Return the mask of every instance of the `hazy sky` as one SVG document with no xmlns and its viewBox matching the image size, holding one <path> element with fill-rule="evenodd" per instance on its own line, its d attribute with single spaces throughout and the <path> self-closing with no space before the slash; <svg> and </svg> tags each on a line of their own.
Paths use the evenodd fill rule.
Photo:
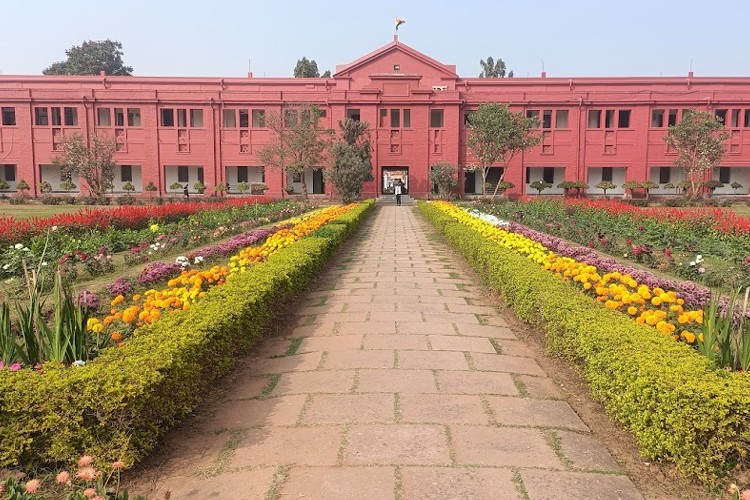
<svg viewBox="0 0 750 500">
<path fill-rule="evenodd" d="M 511 0 L 409 1 L 270 0 L 265 2 L 249 0 L 0 0 L 0 17 L 3 29 L 0 39 L 0 73 L 5 74 L 39 74 L 48 64 L 65 58 L 65 50 L 86 40 L 112 39 L 122 41 L 125 64 L 133 66 L 135 75 L 212 76 L 245 76 L 249 66 L 256 76 L 290 76 L 299 57 L 315 59 L 321 72 L 353 60 L 392 41 L 395 15 L 408 21 L 399 30 L 399 40 L 445 64 L 456 64 L 459 76 L 479 76 L 479 60 L 490 56 L 503 59 L 516 76 L 538 76 L 543 65 L 549 76 L 686 76 L 691 64 L 696 75 L 750 76 L 750 0 Z"/>
</svg>

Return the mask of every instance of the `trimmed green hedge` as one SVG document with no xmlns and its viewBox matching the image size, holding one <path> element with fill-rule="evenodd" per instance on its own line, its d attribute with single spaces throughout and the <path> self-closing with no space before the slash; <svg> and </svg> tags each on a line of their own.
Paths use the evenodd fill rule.
<svg viewBox="0 0 750 500">
<path fill-rule="evenodd" d="M 360 220 L 375 206 L 372 201 L 362 203 L 331 223 L 335 230 L 306 237 L 274 254 L 265 262 L 231 277 L 225 285 L 211 289 L 203 301 L 180 314 L 168 315 L 155 323 L 137 330 L 134 338 L 121 349 L 112 349 L 84 367 L 73 369 L 47 364 L 42 371 L 0 371 L 0 466 L 37 467 L 42 464 L 72 463 L 85 452 L 104 462 L 120 459 L 131 465 L 147 455 L 162 434 L 193 410 L 216 380 L 231 369 L 235 356 L 253 343 L 276 314 L 278 305 L 304 289 L 342 240 L 341 235 L 350 236 Z"/>
<path fill-rule="evenodd" d="M 673 462 L 681 473 L 708 483 L 747 463 L 747 453 L 750 446 L 750 375 L 716 370 L 690 348 L 599 304 L 524 257 L 487 240 L 474 230 L 459 223 L 431 204 L 421 202 L 418 207 L 444 235 L 515 311 L 519 318 L 544 330 L 548 350 L 575 363 L 589 383 L 594 397 L 601 401 L 610 415 L 634 434 L 645 457 Z"/>
</svg>

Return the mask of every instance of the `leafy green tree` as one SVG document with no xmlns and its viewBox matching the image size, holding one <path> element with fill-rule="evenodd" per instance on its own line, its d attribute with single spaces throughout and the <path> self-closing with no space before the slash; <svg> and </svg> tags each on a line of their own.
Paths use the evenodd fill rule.
<svg viewBox="0 0 750 500">
<path fill-rule="evenodd" d="M 331 78 L 331 72 L 330 70 L 326 70 L 321 76 L 321 78 Z"/>
<path fill-rule="evenodd" d="M 650 190 L 659 188 L 659 184 L 655 183 L 651 181 L 646 181 L 642 183 L 641 183 L 640 187 L 645 190 L 647 200 L 650 196 Z"/>
<path fill-rule="evenodd" d="M 151 194 L 159 189 L 156 186 L 153 181 L 149 181 L 145 188 L 145 190 Z"/>
<path fill-rule="evenodd" d="M 735 195 L 737 195 L 737 190 L 742 188 L 744 186 L 735 180 L 733 183 L 732 181 L 731 187 L 733 190 Z"/>
<path fill-rule="evenodd" d="M 437 189 L 437 195 L 438 199 L 448 199 L 451 197 L 451 193 L 458 187 L 457 168 L 454 164 L 446 161 L 443 161 L 433 164 L 430 171 L 430 181 Z"/>
<path fill-rule="evenodd" d="M 504 61 L 499 57 L 496 62 L 492 57 L 489 57 L 485 60 L 480 60 L 480 66 L 482 67 L 482 71 L 479 76 L 481 78 L 502 78 L 506 77 L 506 65 Z M 513 77 L 513 71 L 510 71 L 507 75 L 508 79 Z"/>
<path fill-rule="evenodd" d="M 668 146 L 677 153 L 674 164 L 684 170 L 686 179 L 690 184 L 692 196 L 697 196 L 700 184 L 705 177 L 710 176 L 713 170 L 721 161 L 725 153 L 724 142 L 729 136 L 721 119 L 707 112 L 690 111 L 686 113 L 678 124 L 669 127 L 665 140 Z"/>
<path fill-rule="evenodd" d="M 271 132 L 270 141 L 257 152 L 264 165 L 281 169 L 288 175 L 299 175 L 301 180 L 303 199 L 308 200 L 308 193 L 305 173 L 319 167 L 324 163 L 326 151 L 330 142 L 329 137 L 333 134 L 332 130 L 323 128 L 320 122 L 321 110 L 315 104 L 286 108 L 283 117 L 270 112 L 265 123 Z"/>
<path fill-rule="evenodd" d="M 91 139 L 91 145 L 87 144 L 82 135 L 77 134 L 64 138 L 62 142 L 63 153 L 53 160 L 53 164 L 59 167 L 63 178 L 81 177 L 85 181 L 92 196 L 101 197 L 112 185 L 115 175 L 116 164 L 112 158 L 116 150 L 115 140 L 106 136 L 100 136 L 94 133 Z"/>
<path fill-rule="evenodd" d="M 122 59 L 123 52 L 121 42 L 107 39 L 103 41 L 86 41 L 79 45 L 66 50 L 67 60 L 53 63 L 42 72 L 46 75 L 97 75 L 103 70 L 107 75 L 124 76 L 132 76 L 133 67 L 125 66 Z"/>
<path fill-rule="evenodd" d="M 476 112 L 469 115 L 467 146 L 479 164 L 482 175 L 483 194 L 485 194 L 485 187 L 491 166 L 499 161 L 503 167 L 503 173 L 499 181 L 503 181 L 511 161 L 517 154 L 538 144 L 541 137 L 533 131 L 537 123 L 536 119 L 526 117 L 523 112 L 513 113 L 507 105 L 496 103 L 487 103 L 479 106 Z M 495 195 L 500 183 L 495 188 Z"/>
<path fill-rule="evenodd" d="M 347 119 L 338 122 L 341 132 L 341 137 L 333 141 L 329 147 L 330 167 L 326 172 L 326 177 L 341 197 L 343 203 L 348 203 L 357 199 L 361 192 L 363 183 L 373 180 L 371 158 L 372 148 L 369 136 L 369 122 Z"/>
<path fill-rule="evenodd" d="M 320 75 L 317 64 L 315 60 L 309 60 L 305 57 L 298 60 L 294 70 L 294 78 L 316 78 L 320 77 Z M 330 77 L 330 71 L 329 74 Z"/>
<path fill-rule="evenodd" d="M 29 185 L 24 179 L 20 179 L 17 183 L 16 187 L 18 191 L 20 191 L 22 195 L 25 195 L 25 191 L 31 190 Z"/>
</svg>

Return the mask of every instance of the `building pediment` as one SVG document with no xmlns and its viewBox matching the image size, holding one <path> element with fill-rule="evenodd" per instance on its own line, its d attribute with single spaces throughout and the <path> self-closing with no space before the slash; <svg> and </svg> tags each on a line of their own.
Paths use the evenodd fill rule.
<svg viewBox="0 0 750 500">
<path fill-rule="evenodd" d="M 446 65 L 400 42 L 394 36 L 394 41 L 348 64 L 337 66 L 333 78 L 351 81 L 350 89 L 370 87 L 378 81 L 391 80 L 416 80 L 425 85 L 433 85 L 437 82 L 454 81 L 458 78 L 455 65 Z"/>
</svg>

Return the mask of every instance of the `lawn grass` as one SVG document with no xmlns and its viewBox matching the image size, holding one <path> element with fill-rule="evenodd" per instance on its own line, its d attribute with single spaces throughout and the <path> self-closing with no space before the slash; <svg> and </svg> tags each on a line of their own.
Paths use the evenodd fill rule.
<svg viewBox="0 0 750 500">
<path fill-rule="evenodd" d="M 0 217 L 12 217 L 16 219 L 25 219 L 35 217 L 43 218 L 62 213 L 75 213 L 87 207 L 79 205 L 48 205 L 33 203 L 19 205 L 3 204 L 0 204 Z M 108 206 L 97 206 L 95 207 L 89 206 L 89 208 L 111 208 Z"/>
</svg>

